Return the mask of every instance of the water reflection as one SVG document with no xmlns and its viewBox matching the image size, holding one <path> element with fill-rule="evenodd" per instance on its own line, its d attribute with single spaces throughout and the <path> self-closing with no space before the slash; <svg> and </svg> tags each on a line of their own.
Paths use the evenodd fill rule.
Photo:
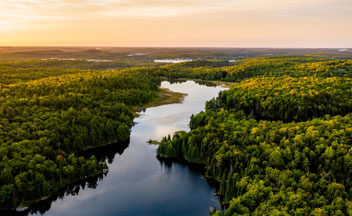
<svg viewBox="0 0 352 216">
<path fill-rule="evenodd" d="M 197 80 L 195 80 L 191 82 L 195 82 L 197 84 L 209 87 L 217 87 L 218 85 L 210 81 Z M 167 81 L 171 84 L 176 84 L 185 83 L 189 82 L 189 80 L 179 79 L 175 78 L 177 79 L 170 79 Z"/>
<path fill-rule="evenodd" d="M 112 164 L 114 160 L 116 154 L 121 155 L 122 155 L 125 150 L 129 145 L 130 141 L 130 139 L 129 139 L 124 142 L 116 143 L 114 143 L 109 145 L 96 148 L 83 151 L 78 153 L 78 156 L 82 156 L 86 158 L 90 158 L 93 154 L 99 161 L 107 161 L 108 164 Z"/>
<path fill-rule="evenodd" d="M 179 166 L 185 168 L 186 168 L 193 173 L 195 173 L 199 174 L 201 178 L 206 179 L 209 184 L 210 185 L 216 188 L 218 187 L 218 182 L 214 181 L 216 180 L 209 179 L 204 177 L 203 174 L 205 172 L 205 168 L 203 165 L 195 164 L 190 164 L 183 160 L 178 160 L 172 159 L 172 160 L 165 158 L 161 158 L 157 157 L 158 160 L 160 164 L 160 167 L 166 171 L 167 172 L 172 172 L 173 168 L 173 166 Z"/>
<path fill-rule="evenodd" d="M 77 196 L 81 190 L 88 188 L 92 189 L 96 189 L 98 185 L 98 182 L 102 181 L 105 175 L 107 174 L 101 174 L 99 175 L 94 177 L 90 177 L 84 180 L 80 181 L 75 184 L 69 185 L 58 193 L 54 195 L 49 199 L 38 203 L 36 203 L 31 206 L 30 213 L 38 213 L 43 214 L 49 210 L 51 206 L 52 203 L 59 199 L 63 199 L 67 196 Z"/>
<path fill-rule="evenodd" d="M 155 59 L 154 62 L 157 63 L 179 63 L 193 61 L 193 59 L 183 59 L 178 58 L 174 59 Z"/>
<path fill-rule="evenodd" d="M 48 198 L 50 199 L 43 200 L 37 203 L 32 204 L 28 210 L 20 213 L 11 211 L 0 211 L 1 215 L 28 215 L 29 213 L 34 214 L 38 213 L 43 214 L 49 210 L 52 203 L 59 199 L 63 199 L 67 196 L 77 196 L 81 190 L 83 190 L 87 188 L 92 189 L 96 189 L 98 185 L 98 182 L 102 181 L 107 174 L 108 173 L 104 173 L 93 177 L 89 177 L 73 184 L 68 185 L 55 194 Z M 129 146 L 130 140 L 124 141 L 126 142 L 115 143 L 97 148 L 84 151 L 77 153 L 78 156 L 82 156 L 88 158 L 89 158 L 93 155 L 95 155 L 98 161 L 105 161 L 109 164 L 112 164 L 116 155 L 122 155 L 125 149 Z"/>
<path fill-rule="evenodd" d="M 130 142 L 121 149 L 110 146 L 106 147 L 106 152 L 98 150 L 93 150 L 81 153 L 88 157 L 94 153 L 98 159 L 109 161 L 109 172 L 105 175 L 88 179 L 84 182 L 70 186 L 62 193 L 58 195 L 51 200 L 33 207 L 30 213 L 34 215 L 73 215 L 77 216 L 96 215 L 108 216 L 121 215 L 209 215 L 209 207 L 220 208 L 219 198 L 215 194 L 216 186 L 202 176 L 202 167 L 189 166 L 179 162 L 173 163 L 155 158 L 157 146 L 145 143 L 150 139 L 160 141 L 162 137 L 180 130 L 189 131 L 188 123 L 191 115 L 204 110 L 206 101 L 216 96 L 224 88 L 217 86 L 210 87 L 198 84 L 192 81 L 172 83 L 166 81 L 161 84 L 163 88 L 167 88 L 171 90 L 188 94 L 182 104 L 171 104 L 146 109 L 139 117 L 135 119 L 136 125 L 132 128 Z"/>
</svg>

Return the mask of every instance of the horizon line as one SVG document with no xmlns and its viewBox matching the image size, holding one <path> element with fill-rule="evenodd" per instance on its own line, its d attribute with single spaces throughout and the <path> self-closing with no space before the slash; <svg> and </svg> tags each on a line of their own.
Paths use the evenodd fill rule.
<svg viewBox="0 0 352 216">
<path fill-rule="evenodd" d="M 57 48 L 55 47 L 64 48 L 197 48 L 204 49 L 202 48 L 218 49 L 222 48 L 229 49 L 352 49 L 352 47 L 247 47 L 225 46 L 113 46 L 101 45 L 103 46 L 97 45 L 19 45 L 21 46 L 15 45 L 0 45 L 0 48 Z"/>
</svg>

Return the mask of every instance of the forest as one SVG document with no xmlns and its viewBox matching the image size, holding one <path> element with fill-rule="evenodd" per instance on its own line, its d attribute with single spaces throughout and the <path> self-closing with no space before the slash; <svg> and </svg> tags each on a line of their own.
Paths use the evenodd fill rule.
<svg viewBox="0 0 352 216">
<path fill-rule="evenodd" d="M 213 210 L 212 215 L 352 215 L 352 198 L 351 165 L 352 148 L 351 73 L 352 60 L 325 60 L 324 59 L 301 58 L 265 58 L 244 60 L 238 65 L 220 68 L 227 71 L 225 79 L 232 75 L 234 80 L 242 81 L 231 89 L 219 93 L 218 97 L 207 102 L 205 111 L 191 117 L 190 132 L 180 131 L 171 136 L 164 137 L 158 149 L 158 157 L 182 160 L 192 163 L 201 164 L 206 167 L 205 176 L 217 180 L 220 186 L 218 192 L 222 198 L 222 202 L 228 206 L 225 212 Z"/>
<path fill-rule="evenodd" d="M 286 75 L 292 77 L 305 77 L 309 76 L 322 77 L 352 77 L 352 73 L 351 60 L 346 59 L 342 60 L 333 60 L 320 57 L 303 56 L 282 56 L 278 57 L 266 57 L 245 59 L 236 61 L 230 66 L 228 62 L 219 60 L 213 61 L 199 61 L 198 65 L 193 62 L 188 62 L 177 64 L 170 64 L 162 66 L 158 69 L 170 78 L 181 78 L 186 77 L 194 79 L 217 80 L 239 82 L 245 79 L 264 76 L 267 77 L 280 77 Z"/>
<path fill-rule="evenodd" d="M 208 110 L 218 110 L 222 108 L 234 112 L 242 110 L 253 118 L 260 119 L 268 119 L 288 121 L 305 121 L 317 117 L 322 117 L 327 114 L 334 116 L 337 115 L 345 115 L 352 112 L 352 78 L 332 77 L 327 78 L 313 77 L 303 77 L 299 78 L 284 76 L 282 77 L 272 77 L 254 78 L 246 80 L 228 91 L 221 92 L 217 98 L 207 102 L 206 106 Z"/>
<path fill-rule="evenodd" d="M 102 173 L 107 168 L 105 162 L 97 161 L 94 155 L 89 158 L 77 157 L 76 152 L 108 144 L 128 140 L 130 133 L 130 128 L 133 124 L 134 112 L 132 107 L 144 104 L 156 98 L 159 80 L 147 74 L 143 74 L 133 70 L 125 71 L 92 71 L 53 69 L 17 69 L 15 70 L 2 70 L 0 88 L 0 180 L 0 208 L 15 208 L 20 205 L 27 205 L 34 201 L 56 192 L 61 188 L 68 184 L 84 178 Z"/>
<path fill-rule="evenodd" d="M 158 149 L 158 157 L 174 158 L 204 165 L 206 169 L 206 176 L 217 180 L 220 186 L 219 193 L 229 207 L 226 212 L 214 211 L 214 215 L 258 214 L 345 214 L 352 211 L 350 169 L 346 164 L 350 163 L 352 127 L 351 117 L 352 77 L 352 61 L 339 56 L 334 58 L 317 55 L 282 55 L 267 57 L 256 57 L 229 62 L 225 59 L 200 60 L 176 64 L 153 64 L 142 58 L 136 62 L 117 59 L 111 62 L 96 62 L 81 60 L 30 59 L 0 62 L 0 209 L 14 209 L 19 206 L 25 206 L 56 193 L 68 184 L 104 173 L 109 167 L 93 155 L 89 157 L 79 156 L 79 152 L 114 143 L 119 143 L 128 140 L 137 108 L 158 99 L 160 80 L 177 78 L 240 82 L 206 104 L 206 111 L 192 117 L 190 123 L 191 132 L 178 132 L 172 137 L 163 139 Z M 86 57 L 86 53 L 80 52 L 74 57 Z M 94 52 L 95 55 L 108 55 L 103 52 Z M 12 55 L 28 55 L 23 52 Z M 210 55 L 209 51 L 203 51 L 205 55 Z M 153 52 L 153 56 L 161 55 Z"/>
</svg>

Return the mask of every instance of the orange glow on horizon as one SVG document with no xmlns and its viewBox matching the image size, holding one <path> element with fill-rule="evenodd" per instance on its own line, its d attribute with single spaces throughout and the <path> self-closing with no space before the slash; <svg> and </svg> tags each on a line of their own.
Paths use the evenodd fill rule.
<svg viewBox="0 0 352 216">
<path fill-rule="evenodd" d="M 284 0 L 280 1 L 270 0 L 195 0 L 191 2 L 187 0 L 157 0 L 153 1 L 141 0 L 50 0 L 2 0 L 0 4 L 0 46 L 146 46 L 217 47 L 340 47 L 352 47 L 351 37 L 352 33 L 351 23 L 352 19 L 352 0 Z"/>
</svg>

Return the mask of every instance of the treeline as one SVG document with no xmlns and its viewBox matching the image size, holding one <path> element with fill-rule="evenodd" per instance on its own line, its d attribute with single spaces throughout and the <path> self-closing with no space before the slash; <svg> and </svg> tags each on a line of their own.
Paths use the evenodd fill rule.
<svg viewBox="0 0 352 216">
<path fill-rule="evenodd" d="M 222 108 L 236 112 L 242 110 L 253 118 L 260 119 L 267 119 L 289 121 L 305 121 L 317 117 L 322 117 L 327 114 L 332 115 L 345 115 L 352 112 L 352 78 L 333 77 L 329 78 L 311 77 L 296 78 L 285 76 L 283 77 L 270 77 L 254 78 L 246 80 L 237 85 L 230 90 L 221 92 L 218 97 L 207 102 L 206 107 L 210 110 L 219 110 Z"/>
<path fill-rule="evenodd" d="M 191 120 L 192 132 L 177 132 L 172 140 L 164 138 L 158 150 L 158 155 L 162 157 L 181 158 L 193 163 L 206 164 L 206 176 L 218 180 L 220 184 L 219 194 L 223 196 L 223 201 L 229 202 L 229 206 L 224 215 L 346 215 L 352 213 L 352 187 L 351 174 L 352 152 L 351 148 L 352 134 L 352 118 L 351 114 L 344 117 L 338 116 L 333 117 L 327 116 L 321 119 L 314 119 L 310 121 L 297 123 L 284 123 L 280 121 L 257 121 L 253 119 L 247 119 L 243 112 L 233 113 L 223 110 L 218 112 L 210 111 L 196 115 Z M 223 215 L 217 211 L 216 215 Z"/>
<path fill-rule="evenodd" d="M 56 69 L 68 69 L 75 70 L 79 69 L 86 70 L 90 69 L 93 70 L 113 70 L 126 68 L 137 67 L 147 67 L 158 66 L 162 64 L 158 63 L 154 63 L 153 61 L 141 60 L 110 60 L 88 59 L 87 60 L 81 59 L 75 59 L 69 60 L 61 59 L 63 60 L 57 59 L 49 59 L 45 60 L 36 60 L 18 61 L 4 62 L 0 62 L 0 70 L 7 70 L 11 69 L 15 71 L 24 70 L 28 72 L 32 69 L 36 68 L 51 70 Z"/>
<path fill-rule="evenodd" d="M 89 72 L 89 70 L 75 70 L 71 69 L 53 68 L 20 68 L 10 67 L 0 66 L 0 85 L 3 84 L 11 84 L 25 82 L 33 80 L 37 80 L 43 78 L 62 75 L 67 74 L 73 74 Z"/>
<path fill-rule="evenodd" d="M 76 73 L 80 70 L 84 73 L 90 69 L 110 69 L 136 67 L 132 70 L 137 70 L 141 72 L 166 77 L 171 79 L 184 78 L 210 80 L 235 81 L 240 81 L 254 77 L 280 77 L 284 76 L 299 77 L 311 76 L 322 77 L 352 77 L 352 60 L 330 60 L 326 58 L 319 57 L 299 56 L 277 56 L 275 57 L 267 57 L 239 60 L 235 62 L 231 62 L 222 60 L 201 60 L 161 66 L 151 62 L 148 63 L 136 61 L 131 61 L 126 64 L 122 61 L 104 62 L 96 62 L 81 60 L 36 60 L 28 61 L 6 62 L 0 63 L 0 80 L 7 80 L 7 83 L 12 82 L 17 82 L 20 80 L 29 80 L 63 74 Z"/>
<path fill-rule="evenodd" d="M 161 156 L 174 157 L 181 157 L 194 162 L 212 164 L 211 158 L 226 142 L 230 146 L 236 146 L 236 138 L 227 139 L 237 132 L 227 127 L 222 130 L 227 115 L 236 115 L 232 119 L 254 122 L 254 120 L 244 120 L 244 116 L 266 117 L 299 120 L 320 117 L 327 113 L 334 115 L 350 112 L 350 79 L 340 78 L 325 79 L 322 77 L 351 77 L 351 60 L 337 60 L 331 61 L 318 57 L 286 57 L 256 58 L 230 63 L 226 61 L 197 61 L 178 64 L 171 64 L 159 67 L 141 67 L 129 69 L 102 71 L 90 70 L 85 68 L 108 69 L 117 62 L 62 61 L 54 60 L 0 63 L 0 209 L 15 208 L 20 205 L 27 205 L 36 200 L 54 193 L 65 185 L 74 181 L 101 173 L 106 166 L 94 157 L 86 158 L 76 156 L 76 152 L 128 139 L 134 116 L 133 107 L 144 104 L 156 98 L 160 82 L 159 77 L 178 78 L 193 78 L 209 80 L 239 81 L 252 77 L 258 78 L 247 81 L 230 91 L 221 94 L 220 98 L 208 103 L 208 111 L 191 119 L 191 133 L 180 133 L 172 140 L 164 140 L 158 151 Z M 219 163 L 215 161 L 216 167 L 214 171 L 207 171 L 208 175 L 221 180 L 222 184 L 226 182 L 232 166 L 228 162 L 220 167 Z M 227 136 L 222 138 L 210 137 L 205 140 L 191 134 L 203 125 L 206 130 L 228 132 Z M 230 186 L 222 186 L 221 193 L 227 196 L 227 201 L 235 197 Z M 206 124 L 211 121 L 216 121 L 215 129 Z M 254 82 L 261 83 L 260 88 L 256 88 Z M 291 99 L 286 106 L 285 98 Z M 328 174 L 329 178 L 334 179 L 333 174 Z M 248 191 L 245 187 L 240 195 Z M 298 78 L 305 76 L 314 76 L 310 78 Z M 221 114 L 214 116 L 215 110 Z M 222 181 L 225 172 L 226 181 Z M 338 182 L 347 188 L 347 184 Z M 230 157 L 234 156 L 224 150 Z M 198 149 L 200 142 L 202 150 Z M 242 164 L 240 169 L 246 169 Z M 298 115 L 295 110 L 300 110 Z M 177 140 L 182 140 L 180 145 Z M 266 84 L 271 82 L 272 86 Z"/>
<path fill-rule="evenodd" d="M 321 58 L 311 57 L 272 57 L 270 58 L 265 58 L 249 59 L 238 62 L 238 65 L 231 67 L 223 68 L 227 72 L 227 76 L 223 80 L 234 81 L 240 81 L 244 79 L 261 76 L 282 76 L 286 75 L 294 77 L 299 77 L 312 76 L 323 77 L 346 76 L 351 77 L 352 69 L 352 60 L 330 60 Z"/>
<path fill-rule="evenodd" d="M 229 205 L 225 212 L 213 211 L 215 215 L 352 215 L 352 184 L 351 180 L 352 132 L 351 98 L 352 94 L 351 78 L 345 78 L 351 76 L 351 62 L 347 60 L 311 62 L 300 62 L 296 64 L 283 65 L 284 58 L 271 68 L 262 70 L 253 65 L 254 70 L 240 72 L 245 80 L 231 89 L 220 93 L 219 97 L 206 103 L 206 111 L 192 117 L 190 123 L 191 132 L 176 132 L 172 139 L 164 137 L 157 151 L 159 157 L 175 158 L 206 165 L 205 175 L 218 181 L 220 185 L 219 192 L 223 202 Z M 240 67 L 240 64 L 232 68 Z"/>
<path fill-rule="evenodd" d="M 156 97 L 159 83 L 159 79 L 136 70 L 120 71 L 72 71 L 72 74 L 62 73 L 57 69 L 49 70 L 53 73 L 48 74 L 38 69 L 27 69 L 32 73 L 38 73 L 38 77 L 48 77 L 27 81 L 26 72 L 18 73 L 22 80 L 14 82 L 9 79 L 1 80 L 0 91 L 0 209 L 6 209 L 15 208 L 20 205 L 27 205 L 36 200 L 54 193 L 64 186 L 72 182 L 101 173 L 106 166 L 105 162 L 98 162 L 94 156 L 90 158 L 79 157 L 74 154 L 79 151 L 120 141 L 126 141 L 129 137 L 134 115 L 132 107 L 147 103 Z M 13 75 L 11 69 L 7 74 L 2 70 L 2 75 Z"/>
<path fill-rule="evenodd" d="M 184 77 L 196 79 L 212 80 L 233 81 L 237 82 L 254 77 L 269 76 L 282 77 L 280 76 L 303 77 L 307 76 L 326 77 L 352 77 L 352 60 L 331 60 L 323 58 L 313 57 L 306 57 L 284 56 L 286 57 L 255 58 L 236 61 L 233 66 L 229 66 L 223 61 L 214 61 L 210 63 L 207 61 L 197 61 L 192 63 L 174 64 L 165 65 L 155 69 L 169 78 L 182 78 Z"/>
</svg>

